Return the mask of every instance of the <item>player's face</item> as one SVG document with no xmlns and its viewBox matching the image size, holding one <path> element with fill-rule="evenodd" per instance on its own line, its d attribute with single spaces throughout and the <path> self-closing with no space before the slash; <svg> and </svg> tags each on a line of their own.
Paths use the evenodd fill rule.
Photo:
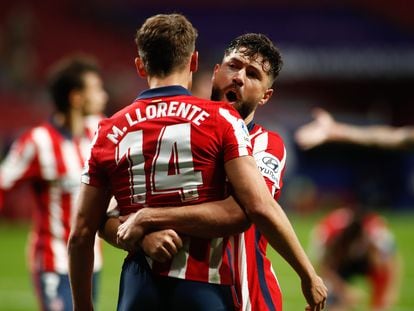
<svg viewBox="0 0 414 311">
<path fill-rule="evenodd" d="M 270 78 L 265 70 L 267 63 L 263 64 L 263 59 L 260 55 L 254 58 L 248 58 L 239 50 L 235 50 L 224 58 L 222 64 L 216 65 L 212 81 L 212 92 L 211 99 L 232 102 L 234 106 L 238 111 L 243 119 L 245 119 L 253 114 L 257 107 L 266 103 L 272 95 L 273 91 L 270 87 Z"/>
<path fill-rule="evenodd" d="M 101 114 L 105 108 L 108 100 L 108 95 L 103 86 L 103 82 L 99 75 L 93 72 L 89 72 L 84 75 L 84 87 L 81 93 L 84 103 L 84 109 L 85 115 L 92 115 Z"/>
</svg>

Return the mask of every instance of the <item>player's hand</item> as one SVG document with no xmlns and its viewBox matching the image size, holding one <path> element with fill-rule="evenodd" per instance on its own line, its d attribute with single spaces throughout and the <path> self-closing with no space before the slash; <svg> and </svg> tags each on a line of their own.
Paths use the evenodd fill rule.
<svg viewBox="0 0 414 311">
<path fill-rule="evenodd" d="M 183 245 L 182 241 L 178 234 L 174 230 L 168 229 L 164 230 L 150 233 L 144 236 L 141 243 L 141 246 L 145 254 L 154 260 L 160 262 L 164 262 L 171 259 L 178 251 Z"/>
<path fill-rule="evenodd" d="M 302 280 L 301 287 L 302 285 L 302 291 L 308 304 L 305 308 L 305 311 L 319 311 L 324 309 L 327 297 L 328 291 L 323 281 L 319 276 L 316 275 L 309 280 Z"/>
<path fill-rule="evenodd" d="M 127 216 L 120 216 L 119 220 L 123 223 L 118 227 L 117 234 L 117 244 L 124 249 L 128 251 L 136 251 L 139 246 L 139 243 L 144 235 L 145 231 L 143 227 L 139 223 L 138 218 L 139 220 L 139 210 L 138 212 L 131 214 Z"/>
<path fill-rule="evenodd" d="M 301 148 L 306 150 L 310 149 L 327 142 L 335 125 L 335 121 L 331 115 L 326 111 L 320 108 L 315 108 L 312 113 L 314 118 L 313 121 L 298 128 L 298 129 L 295 133 L 295 141 Z"/>
</svg>

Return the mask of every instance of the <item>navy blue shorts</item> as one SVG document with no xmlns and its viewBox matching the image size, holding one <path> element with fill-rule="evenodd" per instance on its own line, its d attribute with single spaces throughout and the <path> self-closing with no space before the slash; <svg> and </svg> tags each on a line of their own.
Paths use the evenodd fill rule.
<svg viewBox="0 0 414 311">
<path fill-rule="evenodd" d="M 35 272 L 33 276 L 35 285 L 41 306 L 41 310 L 48 311 L 52 310 L 71 311 L 73 310 L 71 291 L 68 274 L 60 274 L 53 272 Z M 96 302 L 99 278 L 99 272 L 95 272 L 93 275 L 93 298 L 94 304 L 96 307 Z"/>
<path fill-rule="evenodd" d="M 212 284 L 169 277 L 154 276 L 150 268 L 143 255 L 139 254 L 133 258 L 129 258 L 124 262 L 121 275 L 118 303 L 117 311 L 130 311 L 134 310 L 145 311 L 162 311 L 166 310 L 171 311 L 204 311 L 235 310 L 231 286 Z"/>
</svg>

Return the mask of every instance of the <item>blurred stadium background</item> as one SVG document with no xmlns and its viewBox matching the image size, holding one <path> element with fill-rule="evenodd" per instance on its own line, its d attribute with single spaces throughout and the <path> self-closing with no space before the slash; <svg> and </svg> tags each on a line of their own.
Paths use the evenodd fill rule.
<svg viewBox="0 0 414 311">
<path fill-rule="evenodd" d="M 270 36 L 282 52 L 285 64 L 276 86 L 276 94 L 271 102 L 258 112 L 257 122 L 280 133 L 288 146 L 288 159 L 282 203 L 287 209 L 302 240 L 306 245 L 310 227 L 325 211 L 345 205 L 361 206 L 384 214 L 389 220 L 405 259 L 404 281 L 398 310 L 414 310 L 414 299 L 405 289 L 414 284 L 413 247 L 410 243 L 410 231 L 414 221 L 414 151 L 388 151 L 344 145 L 326 145 L 307 152 L 300 151 L 292 140 L 294 130 L 311 119 L 310 114 L 311 108 L 317 106 L 324 107 L 340 120 L 360 124 L 414 125 L 414 2 L 407 0 L 340 0 L 336 1 L 322 0 L 255 0 L 224 1 L 214 0 L 202 2 L 179 0 L 166 1 L 100 0 L 23 1 L 0 1 L 0 160 L 10 146 L 10 143 L 27 128 L 48 117 L 52 108 L 45 89 L 45 80 L 48 67 L 63 56 L 79 52 L 95 56 L 102 67 L 110 102 L 106 111 L 108 115 L 130 102 L 146 85 L 136 76 L 133 60 L 135 56 L 134 32 L 148 15 L 176 11 L 187 15 L 199 31 L 198 49 L 200 53 L 201 71 L 194 77 L 199 80 L 221 60 L 223 48 L 233 37 L 246 32 L 262 32 Z M 0 213 L 0 310 L 35 310 L 35 305 L 24 260 L 25 235 L 30 219 L 32 207 L 29 190 L 22 186 L 7 197 L 4 208 Z M 107 258 L 103 282 L 101 310 L 113 310 L 117 289 L 119 264 L 123 255 L 106 247 Z M 287 310 L 298 310 L 302 307 L 298 284 L 289 269 L 284 267 L 279 280 L 285 288 Z"/>
</svg>

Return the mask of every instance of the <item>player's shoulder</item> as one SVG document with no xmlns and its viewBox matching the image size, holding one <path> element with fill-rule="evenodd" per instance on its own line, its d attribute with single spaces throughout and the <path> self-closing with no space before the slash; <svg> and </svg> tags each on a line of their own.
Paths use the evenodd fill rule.
<svg viewBox="0 0 414 311">
<path fill-rule="evenodd" d="M 372 212 L 366 214 L 363 221 L 365 229 L 370 233 L 372 233 L 378 230 L 388 230 L 388 223 L 386 219 L 382 216 L 378 214 Z"/>
<path fill-rule="evenodd" d="M 284 157 L 286 151 L 285 144 L 283 139 L 279 133 L 270 130 L 258 124 L 254 124 L 253 128 L 250 131 L 250 138 L 254 145 L 256 150 L 262 149 L 267 151 L 273 153 L 279 157 Z"/>
<path fill-rule="evenodd" d="M 230 103 L 222 101 L 215 101 L 207 99 L 197 97 L 193 96 L 187 96 L 192 102 L 193 103 L 199 106 L 203 106 L 203 108 L 205 108 L 209 110 L 215 110 L 219 111 L 221 109 L 232 111 L 232 113 L 236 113 L 237 115 L 237 111 Z"/>
<path fill-rule="evenodd" d="M 268 136 L 270 140 L 280 143 L 284 144 L 284 141 L 281 135 L 277 132 L 269 129 L 259 124 L 254 124 L 254 126 L 252 130 L 251 131 L 251 135 L 254 136 L 266 135 Z"/>
<path fill-rule="evenodd" d="M 50 133 L 54 130 L 50 122 L 44 122 L 23 130 L 20 135 L 19 138 L 20 139 L 32 139 L 37 136 L 39 136 L 39 133 Z"/>
</svg>

